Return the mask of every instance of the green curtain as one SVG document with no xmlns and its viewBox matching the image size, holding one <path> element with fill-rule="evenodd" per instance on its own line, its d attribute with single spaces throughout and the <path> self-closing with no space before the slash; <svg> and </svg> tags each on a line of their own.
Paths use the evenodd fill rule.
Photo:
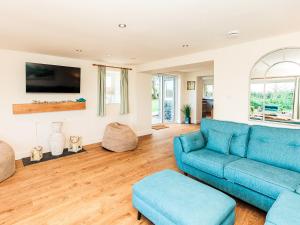
<svg viewBox="0 0 300 225">
<path fill-rule="evenodd" d="M 121 69 L 121 74 L 120 85 L 121 91 L 120 89 L 121 96 L 120 113 L 123 114 L 128 114 L 129 112 L 129 102 L 128 85 L 128 69 Z"/>
<path fill-rule="evenodd" d="M 105 116 L 106 110 L 106 104 L 105 100 L 106 96 L 106 67 L 102 66 L 99 66 L 98 69 L 98 115 L 102 117 Z"/>
</svg>

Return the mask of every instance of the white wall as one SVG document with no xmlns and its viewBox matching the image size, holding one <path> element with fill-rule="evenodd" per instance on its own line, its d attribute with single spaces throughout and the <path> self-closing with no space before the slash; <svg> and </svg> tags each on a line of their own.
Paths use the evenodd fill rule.
<svg viewBox="0 0 300 225">
<path fill-rule="evenodd" d="M 138 71 L 158 70 L 168 68 L 213 60 L 214 62 L 214 118 L 218 119 L 242 122 L 248 122 L 248 105 L 249 83 L 249 76 L 251 68 L 260 57 L 267 53 L 276 49 L 287 47 L 300 47 L 300 33 L 294 33 L 285 35 L 254 41 L 242 44 L 219 49 L 201 52 L 189 55 L 162 60 L 141 65 L 138 67 Z"/>
<path fill-rule="evenodd" d="M 97 116 L 97 68 L 91 65 L 96 62 L 82 60 L 21 52 L 4 50 L 0 50 L 0 140 L 6 141 L 14 148 L 17 158 L 28 156 L 32 147 L 36 145 L 43 145 L 44 151 L 48 151 L 48 138 L 50 134 L 51 126 L 51 122 L 56 121 L 63 121 L 64 125 L 63 130 L 66 136 L 73 135 L 79 135 L 83 137 L 83 144 L 89 144 L 101 141 L 105 126 L 112 121 L 116 121 L 128 124 L 134 128 L 136 132 L 140 135 L 151 133 L 151 115 L 148 119 L 148 112 L 151 112 L 151 101 L 150 97 L 151 89 L 151 83 L 148 76 L 143 74 L 137 74 L 134 70 L 129 72 L 129 84 L 130 114 L 126 115 L 119 115 L 119 104 L 108 105 L 107 110 L 107 116 L 103 118 Z M 25 62 L 31 62 L 79 67 L 81 68 L 81 94 L 26 94 L 25 87 Z M 12 104 L 17 103 L 29 103 L 33 100 L 73 100 L 80 97 L 87 98 L 87 109 L 80 111 L 73 111 L 20 115 L 12 115 Z"/>
<path fill-rule="evenodd" d="M 201 119 L 202 115 L 202 100 L 203 88 L 203 84 L 201 80 L 201 77 L 211 76 L 212 78 L 212 74 L 205 71 L 201 71 L 194 73 L 181 73 L 180 78 L 182 83 L 181 90 L 181 102 L 180 107 L 181 107 L 186 104 L 190 104 L 192 109 L 191 114 L 191 122 L 194 123 L 199 123 Z M 195 81 L 196 83 L 195 90 L 187 90 L 187 81 Z M 181 120 L 180 122 L 184 121 L 184 118 L 182 114 L 181 116 Z"/>
</svg>

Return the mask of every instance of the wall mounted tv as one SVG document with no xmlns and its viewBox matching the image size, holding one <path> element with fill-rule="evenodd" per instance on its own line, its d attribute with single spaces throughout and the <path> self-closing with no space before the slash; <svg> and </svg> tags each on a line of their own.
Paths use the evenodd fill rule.
<svg viewBox="0 0 300 225">
<path fill-rule="evenodd" d="M 26 63 L 26 92 L 29 93 L 80 93 L 80 82 L 81 70 L 80 68 L 63 66 L 42 64 L 32 63 Z"/>
</svg>

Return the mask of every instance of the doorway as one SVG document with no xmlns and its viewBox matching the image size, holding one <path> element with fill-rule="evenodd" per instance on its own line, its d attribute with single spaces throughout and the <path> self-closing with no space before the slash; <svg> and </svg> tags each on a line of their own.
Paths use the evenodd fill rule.
<svg viewBox="0 0 300 225">
<path fill-rule="evenodd" d="M 171 75 L 157 74 L 159 75 L 154 75 L 152 78 L 152 124 L 168 123 L 172 123 L 175 122 L 176 113 L 176 77 Z"/>
</svg>

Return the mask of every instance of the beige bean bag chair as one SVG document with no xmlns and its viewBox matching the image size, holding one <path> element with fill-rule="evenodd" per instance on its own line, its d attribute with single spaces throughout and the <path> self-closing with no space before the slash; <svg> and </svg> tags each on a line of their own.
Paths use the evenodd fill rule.
<svg viewBox="0 0 300 225">
<path fill-rule="evenodd" d="M 0 141 L 0 182 L 8 178 L 14 174 L 15 170 L 15 155 L 13 150 L 9 145 L 4 142 Z"/>
<path fill-rule="evenodd" d="M 117 123 L 111 123 L 107 125 L 105 130 L 104 135 L 102 142 L 102 147 L 109 150 L 116 152 L 121 152 L 126 151 L 133 150 L 137 147 L 138 141 L 138 139 L 136 135 L 132 129 L 128 126 L 123 124 Z"/>
</svg>

